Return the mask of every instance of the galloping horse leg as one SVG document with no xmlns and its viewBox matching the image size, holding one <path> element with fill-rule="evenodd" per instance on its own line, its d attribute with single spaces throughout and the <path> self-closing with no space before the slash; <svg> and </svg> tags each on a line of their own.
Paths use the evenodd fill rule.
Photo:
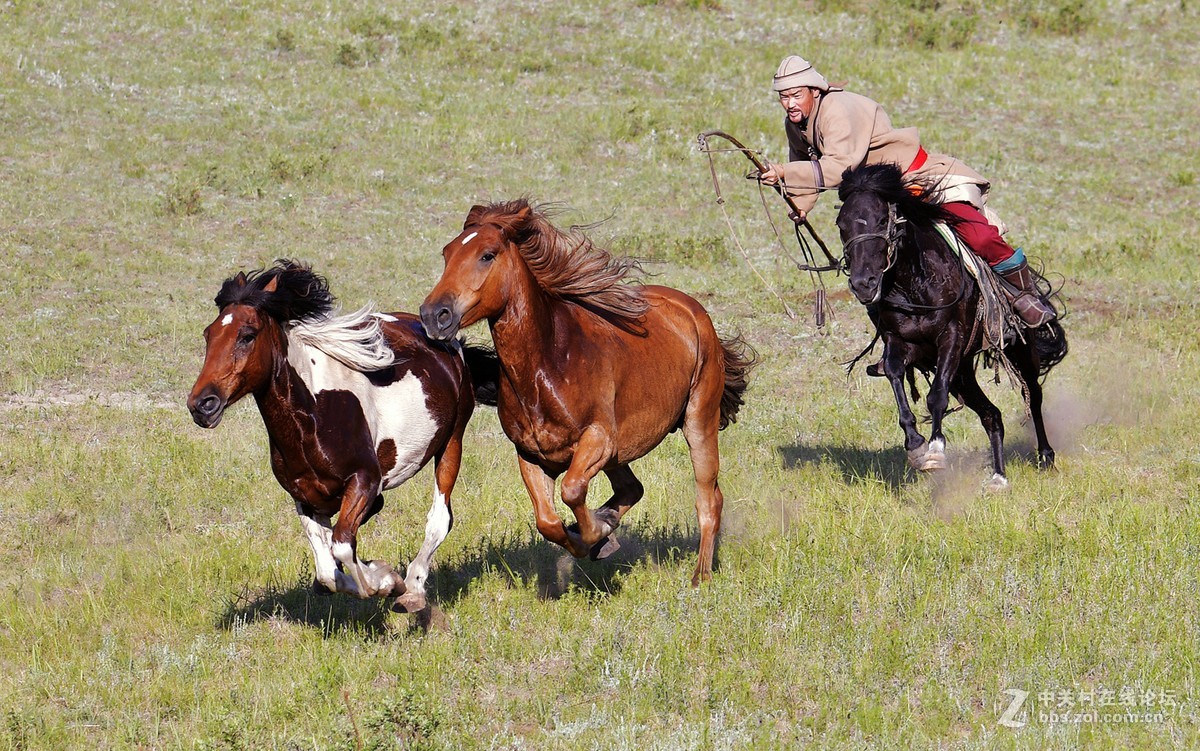
<svg viewBox="0 0 1200 751">
<path fill-rule="evenodd" d="M 938 354 L 935 372 L 926 399 L 926 403 L 931 419 L 930 441 L 926 452 L 917 468 L 922 471 L 932 471 L 946 469 L 945 440 L 942 427 L 943 420 L 949 403 L 950 383 L 957 373 L 961 362 L 960 334 L 958 328 L 951 323 L 937 340 Z"/>
<path fill-rule="evenodd" d="M 577 522 L 567 528 L 569 534 L 577 532 L 579 538 L 593 559 L 603 559 L 620 547 L 609 535 L 620 521 L 610 510 L 600 514 L 593 514 L 586 504 L 588 488 L 591 480 L 614 457 L 615 449 L 611 437 L 606 430 L 596 425 L 591 425 L 584 430 L 577 443 L 571 463 L 562 479 L 561 490 L 563 502 L 574 512 Z"/>
<path fill-rule="evenodd" d="M 1003 447 L 1004 429 L 1002 415 L 999 409 L 993 404 L 980 387 L 976 375 L 973 361 L 962 362 L 954 380 L 954 390 L 967 406 L 976 412 L 988 436 L 991 450 L 994 474 L 985 486 L 986 490 L 993 492 L 1006 489 L 1009 485 L 1005 475 L 1005 460 Z"/>
<path fill-rule="evenodd" d="M 331 594 L 345 588 L 339 585 L 338 578 L 344 576 L 337 569 L 331 550 L 332 538 L 332 529 L 329 516 L 315 514 L 299 502 L 295 502 L 296 510 L 303 530 L 312 548 L 315 568 L 315 577 L 312 587 L 316 594 Z"/>
<path fill-rule="evenodd" d="M 378 483 L 366 480 L 361 472 L 352 477 L 346 484 L 338 517 L 332 536 L 332 554 L 349 578 L 346 583 L 353 586 L 345 591 L 355 596 L 363 599 L 377 595 L 388 596 L 399 582 L 399 577 L 390 565 L 376 561 L 364 562 L 359 559 L 356 552 L 356 541 L 357 531 L 365 519 L 369 517 L 374 509 L 382 505 L 382 499 L 378 491 Z"/>
<path fill-rule="evenodd" d="M 698 586 L 703 581 L 711 581 L 717 534 L 720 530 L 723 496 L 718 484 L 720 461 L 718 447 L 718 435 L 720 419 L 720 405 L 725 385 L 722 369 L 708 367 L 701 370 L 701 378 L 694 386 L 686 408 L 682 432 L 689 448 L 697 492 L 696 506 L 700 537 L 697 564 L 692 577 L 692 586 Z"/>
<path fill-rule="evenodd" d="M 553 506 L 554 488 L 554 478 L 545 472 L 541 467 L 518 456 L 519 465 L 522 477 L 534 507 L 537 530 L 545 539 L 564 548 L 576 558 L 581 558 L 587 555 L 589 550 L 577 536 L 569 535 L 566 527 L 555 511 Z"/>
<path fill-rule="evenodd" d="M 723 505 L 723 496 L 717 481 L 720 463 L 718 449 L 718 422 L 720 391 L 712 402 L 706 405 L 694 394 L 689 403 L 682 432 L 688 445 L 694 473 L 697 495 L 696 505 L 700 536 L 697 564 L 692 579 L 692 586 L 698 586 L 703 581 L 711 581 L 716 541 L 720 528 Z"/>
<path fill-rule="evenodd" d="M 596 518 L 602 522 L 610 524 L 611 529 L 616 529 L 619 525 L 622 518 L 644 495 L 644 487 L 634 474 L 628 465 L 621 465 L 612 469 L 604 470 L 613 488 L 613 496 L 599 509 L 595 513 Z"/>
<path fill-rule="evenodd" d="M 434 497 L 428 513 L 424 540 L 418 555 L 408 566 L 404 582 L 405 592 L 396 599 L 393 608 L 411 613 L 423 610 L 427 604 L 425 586 L 435 553 L 452 528 L 453 517 L 450 494 L 456 481 L 461 459 L 462 445 L 460 432 L 451 437 L 442 453 L 435 456 L 434 481 Z"/>
<path fill-rule="evenodd" d="M 905 447 L 910 465 L 919 470 L 921 461 L 925 453 L 925 439 L 916 428 L 917 420 L 910 406 L 905 388 L 905 380 L 909 367 L 903 344 L 885 339 L 884 358 L 884 372 L 893 390 L 899 414 L 899 425 L 905 435 Z"/>
<path fill-rule="evenodd" d="M 1006 349 L 1006 354 L 1017 367 L 1028 391 L 1030 412 L 1035 430 L 1038 452 L 1037 464 L 1040 469 L 1050 469 L 1054 467 L 1055 453 L 1048 440 L 1042 411 L 1043 401 L 1043 392 L 1039 378 L 1039 366 L 1032 351 L 1032 345 L 1027 343 L 1023 345 L 1015 345 Z"/>
</svg>

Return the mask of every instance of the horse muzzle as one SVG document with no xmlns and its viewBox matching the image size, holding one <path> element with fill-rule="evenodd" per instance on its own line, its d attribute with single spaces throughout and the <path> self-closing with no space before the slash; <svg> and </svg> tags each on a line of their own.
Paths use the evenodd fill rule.
<svg viewBox="0 0 1200 751">
<path fill-rule="evenodd" d="M 202 393 L 198 395 L 194 394 L 188 397 L 188 408 L 192 415 L 194 422 L 202 428 L 215 428 L 221 421 L 227 402 L 216 394 L 211 393 Z"/>
<path fill-rule="evenodd" d="M 420 306 L 420 317 L 426 333 L 431 339 L 445 341 L 452 339 L 458 333 L 461 322 L 461 313 L 457 311 L 452 300 L 444 298 L 434 301 L 427 300 Z"/>
<path fill-rule="evenodd" d="M 864 280 L 852 278 L 849 283 L 850 289 L 861 304 L 868 305 L 878 302 L 881 296 L 882 290 L 882 285 L 877 277 L 871 277 Z"/>
</svg>

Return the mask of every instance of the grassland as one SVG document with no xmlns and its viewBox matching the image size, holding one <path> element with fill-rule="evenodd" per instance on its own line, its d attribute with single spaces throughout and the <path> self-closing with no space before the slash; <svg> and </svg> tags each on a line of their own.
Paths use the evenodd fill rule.
<svg viewBox="0 0 1200 751">
<path fill-rule="evenodd" d="M 5 345 L 0 384 L 0 749 L 272 749 L 1193 748 L 1200 745 L 1196 670 L 1200 633 L 1197 282 L 1200 20 L 1190 4 L 1162 0 L 946 6 L 936 3 L 680 1 L 439 3 L 45 3 L 0 1 L 0 288 Z M 687 452 L 677 436 L 635 466 L 649 493 L 629 518 L 615 564 L 575 563 L 537 536 L 510 445 L 487 410 L 472 422 L 452 533 L 439 555 L 434 612 L 421 619 L 389 613 L 378 603 L 309 596 L 309 555 L 285 495 L 269 474 L 261 420 L 247 403 L 211 433 L 194 427 L 182 404 L 203 356 L 200 336 L 222 278 L 282 256 L 306 259 L 328 277 L 344 305 L 414 310 L 440 273 L 440 251 L 473 203 L 521 196 L 572 206 L 562 222 L 604 222 L 591 232 L 600 243 L 643 258 L 656 281 L 694 292 L 725 331 L 742 331 L 763 357 L 740 422 L 722 435 L 726 521 L 715 582 L 697 591 L 688 586 L 696 538 Z M 794 51 L 887 105 L 896 123 L 920 127 L 927 147 L 956 154 L 989 175 L 1013 236 L 1066 282 L 1072 355 L 1047 382 L 1059 471 L 1037 472 L 1015 394 L 992 387 L 1008 418 L 1012 492 L 984 497 L 986 440 L 972 415 L 950 418 L 955 467 L 937 478 L 906 473 L 888 388 L 838 367 L 869 340 L 865 315 L 834 280 L 834 319 L 826 329 L 787 319 L 734 252 L 694 136 L 719 126 L 779 160 L 784 142 L 768 79 L 779 59 Z M 782 260 L 737 156 L 720 157 L 730 214 L 755 263 L 799 310 L 811 309 L 812 284 Z M 429 484 L 425 476 L 394 492 L 360 539 L 365 555 L 405 563 L 419 547 Z M 1037 714 L 1086 697 L 1123 709 L 1135 690 L 1153 722 L 1046 723 Z M 1023 728 L 1000 724 L 1012 690 L 1028 691 Z M 816 210 L 817 229 L 832 239 L 832 197 Z"/>
</svg>

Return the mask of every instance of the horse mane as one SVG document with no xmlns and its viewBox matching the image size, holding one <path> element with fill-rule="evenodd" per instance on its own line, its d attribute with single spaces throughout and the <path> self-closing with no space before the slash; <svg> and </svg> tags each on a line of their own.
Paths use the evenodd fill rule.
<svg viewBox="0 0 1200 751">
<path fill-rule="evenodd" d="M 526 198 L 472 207 L 464 223 L 464 228 L 486 224 L 494 225 L 515 244 L 541 289 L 555 298 L 581 306 L 619 327 L 631 331 L 641 331 L 640 320 L 650 308 L 640 288 L 624 283 L 629 273 L 642 270 L 636 259 L 617 256 L 595 245 L 579 226 L 563 230 L 552 224 L 544 207 L 533 207 Z"/>
<path fill-rule="evenodd" d="M 838 199 L 844 202 L 849 196 L 862 192 L 872 193 L 889 203 L 895 204 L 899 213 L 915 225 L 926 229 L 938 222 L 953 224 L 959 220 L 940 205 L 929 201 L 927 197 L 937 194 L 939 179 L 927 179 L 906 178 L 898 166 L 891 163 L 882 163 L 847 169 L 842 176 L 842 181 L 838 189 Z"/>
<path fill-rule="evenodd" d="M 225 280 L 214 301 L 219 310 L 234 304 L 248 306 L 265 313 L 282 325 L 331 316 L 334 298 L 325 279 L 300 262 L 279 258 L 272 267 L 238 274 Z M 273 281 L 275 286 L 272 291 L 265 290 Z"/>
<path fill-rule="evenodd" d="M 215 299 L 218 310 L 234 304 L 249 306 L 269 316 L 281 325 L 289 339 L 313 347 L 354 370 L 370 372 L 390 367 L 395 363 L 395 353 L 386 340 L 378 317 L 369 305 L 347 315 L 333 316 L 334 298 L 324 277 L 312 271 L 311 267 L 293 260 L 278 259 L 272 267 L 238 274 L 225 281 Z M 274 289 L 267 290 L 274 280 Z"/>
</svg>

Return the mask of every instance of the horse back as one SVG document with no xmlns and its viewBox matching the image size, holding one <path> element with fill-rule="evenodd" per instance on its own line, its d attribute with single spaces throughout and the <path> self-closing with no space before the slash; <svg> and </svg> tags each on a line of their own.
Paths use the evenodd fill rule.
<svg viewBox="0 0 1200 751">
<path fill-rule="evenodd" d="M 428 338 L 418 315 L 402 312 L 388 313 L 381 321 L 381 327 L 389 345 L 396 354 L 397 360 L 392 372 L 399 377 L 411 371 L 425 386 L 427 391 L 438 392 L 440 397 L 457 403 L 462 397 L 464 381 L 467 377 L 461 346 L 457 341 L 442 342 Z"/>
<path fill-rule="evenodd" d="M 456 342 L 442 343 L 428 339 L 418 317 L 408 313 L 379 314 L 381 328 L 389 345 L 396 355 L 396 361 L 390 368 L 366 373 L 346 372 L 346 388 L 357 397 L 379 459 L 383 489 L 394 487 L 414 474 L 445 445 L 465 409 L 469 417 L 471 407 L 469 384 L 465 384 L 465 367 Z"/>
<path fill-rule="evenodd" d="M 641 289 L 650 306 L 642 321 L 644 332 L 620 332 L 610 357 L 612 382 L 610 391 L 598 388 L 597 393 L 611 394 L 611 406 L 619 439 L 618 459 L 624 463 L 651 450 L 670 432 L 681 426 L 689 404 L 701 391 L 717 410 L 724 381 L 723 358 L 720 341 L 708 313 L 700 302 L 683 292 L 669 287 L 647 285 Z"/>
</svg>

